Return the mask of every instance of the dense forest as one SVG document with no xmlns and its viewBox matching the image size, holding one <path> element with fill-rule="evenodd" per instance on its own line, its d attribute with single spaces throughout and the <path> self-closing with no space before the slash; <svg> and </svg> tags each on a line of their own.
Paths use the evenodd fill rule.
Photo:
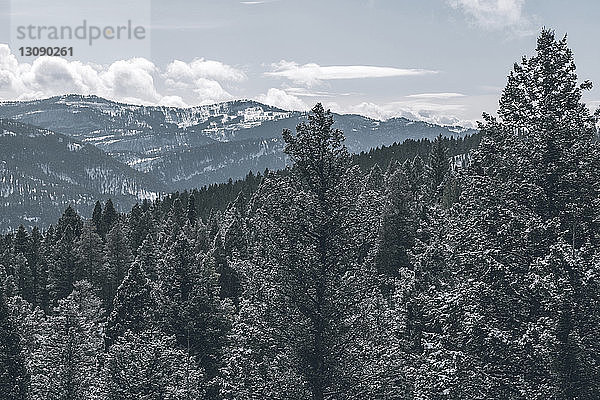
<svg viewBox="0 0 600 400">
<path fill-rule="evenodd" d="M 333 116 L 318 103 L 296 132 L 284 131 L 285 151 L 292 163 L 286 170 L 247 175 L 246 179 L 167 196 L 154 202 L 144 202 L 122 215 L 109 202 L 97 205 L 91 218 L 85 220 L 69 207 L 55 225 L 46 230 L 20 228 L 0 239 L 0 387 L 3 399 L 316 399 L 597 399 L 600 392 L 600 157 L 596 116 L 582 102 L 582 92 L 591 88 L 591 82 L 578 83 L 572 52 L 552 31 L 542 30 L 534 55 L 515 64 L 499 102 L 498 117 L 484 115 L 477 135 L 465 138 L 410 141 L 354 156 L 345 149 L 343 132 L 332 128 Z"/>
</svg>

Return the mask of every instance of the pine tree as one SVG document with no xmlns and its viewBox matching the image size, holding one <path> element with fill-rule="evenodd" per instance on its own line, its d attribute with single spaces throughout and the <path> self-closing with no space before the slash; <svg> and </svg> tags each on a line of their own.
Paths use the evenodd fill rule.
<svg viewBox="0 0 600 400">
<path fill-rule="evenodd" d="M 168 224 L 169 228 L 171 228 L 171 234 L 175 236 L 184 225 L 186 220 L 187 220 L 187 216 L 183 205 L 179 197 L 174 200 L 171 210 L 169 211 Z"/>
<path fill-rule="evenodd" d="M 554 31 L 543 29 L 538 39 L 536 54 L 530 58 L 524 57 L 521 63 L 515 65 L 502 96 L 498 113 L 502 119 L 496 129 L 500 129 L 507 138 L 504 143 L 497 143 L 501 151 L 511 157 L 518 158 L 523 166 L 523 173 L 528 182 L 540 188 L 539 199 L 535 204 L 537 213 L 548 219 L 556 217 L 560 219 L 565 240 L 581 246 L 591 234 L 598 241 L 597 214 L 590 201 L 598 196 L 598 189 L 592 184 L 597 178 L 598 153 L 594 139 L 596 135 L 595 118 L 582 101 L 582 92 L 592 88 L 591 82 L 578 83 L 572 51 L 568 47 L 566 37 L 556 41 Z M 492 130 L 493 123 L 489 122 L 483 129 Z"/>
<path fill-rule="evenodd" d="M 155 290 L 146 272 L 143 268 L 143 262 L 135 261 L 132 264 L 125 278 L 119 287 L 115 297 L 113 309 L 107 321 L 106 336 L 106 348 L 110 347 L 118 338 L 122 336 L 128 331 L 138 334 L 144 331 L 153 329 L 157 324 L 156 314 L 157 310 L 156 297 Z"/>
<path fill-rule="evenodd" d="M 130 245 L 124 230 L 123 223 L 115 223 L 106 236 L 105 256 L 106 255 L 104 268 L 106 275 L 104 279 L 101 297 L 107 310 L 112 310 L 112 306 L 115 294 L 131 264 L 133 257 Z"/>
<path fill-rule="evenodd" d="M 49 261 L 48 284 L 51 302 L 51 304 L 56 305 L 58 300 L 62 299 L 68 296 L 73 289 L 73 284 L 77 279 L 81 279 L 83 276 L 77 276 L 75 243 L 78 236 L 77 236 L 72 223 L 65 221 L 64 226 L 58 226 L 56 233 L 57 237 L 49 248 L 52 253 Z M 74 225 L 77 229 L 78 224 Z"/>
<path fill-rule="evenodd" d="M 216 375 L 220 362 L 220 358 L 227 325 L 227 320 L 219 298 L 218 277 L 215 271 L 207 264 L 203 264 L 200 269 L 200 263 L 192 252 L 193 247 L 183 233 L 180 233 L 167 252 L 159 262 L 159 292 L 160 300 L 159 309 L 165 323 L 164 329 L 167 334 L 174 335 L 178 345 L 185 350 L 188 357 L 198 359 L 200 365 L 206 373 L 206 378 L 211 379 Z"/>
<path fill-rule="evenodd" d="M 96 232 L 96 228 L 94 222 L 87 222 L 84 225 L 81 235 L 76 243 L 76 276 L 81 279 L 85 279 L 100 289 L 102 286 L 106 276 L 106 272 L 104 268 L 105 259 L 104 254 L 104 245 L 100 236 Z"/>
<path fill-rule="evenodd" d="M 50 312 L 50 290 L 51 286 L 49 280 L 51 265 L 53 265 L 53 247 L 55 246 L 54 237 L 54 229 L 52 224 L 46 232 L 40 247 L 40 262 L 38 270 L 38 291 L 36 295 L 36 304 L 38 304 L 43 311 Z"/>
<path fill-rule="evenodd" d="M 440 135 L 433 141 L 429 157 L 429 168 L 430 172 L 429 176 L 431 188 L 431 192 L 433 199 L 439 202 L 441 200 L 443 193 L 445 184 L 449 176 L 450 170 L 450 164 L 448 150 L 440 133 Z"/>
<path fill-rule="evenodd" d="M 362 189 L 357 196 L 356 207 L 353 218 L 358 222 L 354 228 L 356 240 L 360 248 L 358 256 L 358 262 L 361 263 L 368 257 L 370 257 L 376 246 L 376 241 L 377 235 L 380 229 L 382 208 L 384 203 L 383 200 L 385 189 L 385 179 L 382 171 L 378 164 L 374 164 L 366 178 L 364 184 L 358 183 L 354 185 Z"/>
<path fill-rule="evenodd" d="M 105 204 L 104 209 L 102 213 L 101 219 L 100 228 L 98 232 L 103 238 L 110 232 L 114 224 L 118 221 L 119 215 L 117 212 L 111 199 L 108 199 Z"/>
<path fill-rule="evenodd" d="M 349 156 L 343 144 L 343 133 L 332 128 L 333 116 L 319 104 L 311 111 L 308 123 L 300 123 L 296 135 L 284 130 L 285 150 L 295 164 L 286 176 L 267 176 L 253 199 L 252 233 L 256 244 L 256 258 L 244 270 L 245 289 L 243 298 L 258 315 L 252 317 L 255 321 L 240 321 L 251 329 L 255 329 L 263 339 L 257 344 L 260 348 L 246 348 L 241 352 L 251 359 L 264 353 L 267 359 L 262 362 L 268 366 L 279 361 L 286 363 L 283 370 L 276 370 L 279 377 L 268 374 L 257 382 L 252 380 L 251 371 L 246 371 L 237 388 L 238 392 L 251 389 L 245 385 L 264 385 L 254 390 L 269 390 L 265 386 L 283 387 L 292 390 L 291 395 L 303 398 L 324 399 L 330 392 L 344 394 L 353 381 L 344 368 L 352 350 L 353 339 L 345 334 L 343 322 L 351 313 L 360 284 L 351 278 L 354 258 L 349 214 L 355 189 L 349 186 Z M 267 344 L 271 349 L 260 349 Z M 292 382 L 281 382 L 288 378 Z"/>
<path fill-rule="evenodd" d="M 126 332 L 124 336 L 117 339 L 116 343 L 110 347 L 104 364 L 102 398 L 109 400 L 134 399 L 164 399 L 183 400 L 204 398 L 205 391 L 202 370 L 190 362 L 184 351 L 177 349 L 173 338 L 158 332 L 147 331 L 137 334 Z"/>
<path fill-rule="evenodd" d="M 229 298 L 236 304 L 241 293 L 240 278 L 237 271 L 233 267 L 227 257 L 227 253 L 224 247 L 220 235 L 217 235 L 214 241 L 213 246 L 204 262 L 207 265 L 204 267 L 214 270 L 218 275 L 218 282 L 220 297 L 223 299 Z"/>
<path fill-rule="evenodd" d="M 9 268 L 13 271 L 15 282 L 17 286 L 19 295 L 29 302 L 32 302 L 34 298 L 34 285 L 33 276 L 27 260 L 21 252 L 12 257 Z"/>
<path fill-rule="evenodd" d="M 240 194 L 236 200 L 228 209 L 225 213 L 223 227 L 223 245 L 226 252 L 240 258 L 245 259 L 248 255 L 248 233 L 244 213 L 242 209 L 244 201 L 243 198 L 243 194 Z"/>
<path fill-rule="evenodd" d="M 32 297 L 30 302 L 34 305 L 39 306 L 43 305 L 40 299 L 45 295 L 43 293 L 46 288 L 46 283 L 43 259 L 42 248 L 43 236 L 38 228 L 34 227 L 31 233 L 30 240 L 30 247 L 28 253 L 26 255 L 32 278 Z"/>
<path fill-rule="evenodd" d="M 25 229 L 23 225 L 20 225 L 15 236 L 14 245 L 14 252 L 17 254 L 23 254 L 24 256 L 28 254 L 30 250 L 30 238 L 28 233 Z"/>
<path fill-rule="evenodd" d="M 187 208 L 186 212 L 188 220 L 191 224 L 195 224 L 197 219 L 196 203 L 195 198 L 193 194 L 191 194 L 188 199 Z"/>
<path fill-rule="evenodd" d="M 379 273 L 393 277 L 398 277 L 400 269 L 409 267 L 411 263 L 409 257 L 409 251 L 413 247 L 416 233 L 416 220 L 410 183 L 403 167 L 401 167 L 390 176 L 387 181 L 387 187 L 383 209 L 381 229 L 379 233 L 375 263 Z"/>
<path fill-rule="evenodd" d="M 34 306 L 19 296 L 12 296 L 7 299 L 8 308 L 13 326 L 19 337 L 22 357 L 25 362 L 28 373 L 33 370 L 33 355 L 36 354 L 46 337 L 45 322 L 46 324 L 46 316 L 40 308 Z"/>
<path fill-rule="evenodd" d="M 92 219 L 91 220 L 95 228 L 96 232 L 101 232 L 102 230 L 102 216 L 103 212 L 102 207 L 100 201 L 96 201 L 92 215 Z"/>
<path fill-rule="evenodd" d="M 33 356 L 32 379 L 31 391 L 33 399 L 87 399 L 97 391 L 98 377 L 97 365 L 102 346 L 102 326 L 103 311 L 100 300 L 93 294 L 93 289 L 90 284 L 84 281 L 75 283 L 73 292 L 65 299 L 60 300 L 54 315 L 47 320 L 47 336 Z"/>
<path fill-rule="evenodd" d="M 0 287 L 0 388 L 2 391 L 2 397 L 7 400 L 22 400 L 27 399 L 28 388 L 29 384 L 29 375 L 22 354 L 19 337 L 9 316 L 9 312 L 4 294 L 4 290 Z"/>
<path fill-rule="evenodd" d="M 55 234 L 56 238 L 60 238 L 66 235 L 68 230 L 70 235 L 74 238 L 78 237 L 81 233 L 83 225 L 81 218 L 77 213 L 73 207 L 69 205 L 61 217 L 58 221 Z"/>
<path fill-rule="evenodd" d="M 461 202 L 436 218 L 430 239 L 417 262 L 413 295 L 421 313 L 420 339 L 423 357 L 415 381 L 416 395 L 427 398 L 593 398 L 597 391 L 598 359 L 594 343 L 598 342 L 595 317 L 580 317 L 595 314 L 598 292 L 595 282 L 595 256 L 587 248 L 597 240 L 593 204 L 599 193 L 590 185 L 600 161 L 592 133 L 590 113 L 581 102 L 581 93 L 589 84 L 577 85 L 572 56 L 565 39 L 556 42 L 552 31 L 542 30 L 535 55 L 517 64 L 510 76 L 501 101 L 498 120 L 486 115 L 481 126 L 484 136 L 470 167 L 462 177 Z"/>
</svg>

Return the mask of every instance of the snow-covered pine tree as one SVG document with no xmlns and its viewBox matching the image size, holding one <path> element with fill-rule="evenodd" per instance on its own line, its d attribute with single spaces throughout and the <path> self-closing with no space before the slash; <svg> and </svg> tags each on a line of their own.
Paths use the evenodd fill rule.
<svg viewBox="0 0 600 400">
<path fill-rule="evenodd" d="M 95 224 L 91 221 L 87 221 L 84 225 L 82 232 L 76 243 L 76 276 L 81 279 L 85 279 L 101 290 L 106 278 L 104 245 L 101 237 L 96 231 Z"/>
<path fill-rule="evenodd" d="M 35 400 L 88 399 L 97 391 L 98 379 L 98 358 L 102 351 L 103 342 L 102 337 L 104 312 L 102 308 L 100 299 L 95 296 L 93 287 L 87 281 L 80 281 L 75 283 L 73 292 L 66 298 L 58 301 L 58 305 L 53 315 L 48 318 L 45 324 L 46 335 L 41 340 L 32 357 L 31 398 Z"/>
<path fill-rule="evenodd" d="M 0 287 L 0 388 L 3 398 L 7 400 L 22 400 L 27 399 L 28 394 L 29 380 L 30 379 L 22 353 L 20 343 L 19 334 L 15 329 L 13 322 L 11 320 L 4 293 L 4 288 Z"/>
<path fill-rule="evenodd" d="M 250 221 L 253 259 L 239 264 L 244 288 L 238 316 L 235 321 L 225 370 L 224 393 L 228 398 L 240 399 L 252 392 L 271 399 L 284 394 L 290 398 L 311 398 L 317 400 L 328 398 L 351 398 L 352 388 L 365 376 L 355 371 L 372 366 L 362 358 L 358 343 L 363 333 L 358 305 L 372 286 L 359 270 L 356 262 L 358 249 L 353 229 L 357 223 L 352 217 L 358 189 L 352 185 L 357 183 L 351 170 L 342 132 L 333 128 L 333 115 L 319 104 L 313 108 L 308 121 L 299 125 L 294 136 L 289 130 L 283 133 L 287 153 L 294 163 L 288 174 L 268 174 L 251 202 Z"/>
<path fill-rule="evenodd" d="M 159 399 L 180 400 L 199 399 L 204 398 L 205 390 L 203 372 L 194 365 L 189 363 L 186 352 L 176 347 L 174 338 L 157 331 L 147 331 L 137 334 L 128 331 L 112 345 L 105 356 L 104 366 L 102 376 L 102 388 L 100 398 L 108 400 L 137 399 Z"/>
<path fill-rule="evenodd" d="M 116 292 L 127 272 L 133 259 L 133 257 L 129 241 L 126 234 L 124 225 L 120 222 L 116 222 L 106 235 L 105 256 L 105 265 L 103 269 L 106 273 L 102 289 L 102 298 L 104 306 L 108 310 L 112 310 L 112 305 Z"/>
<path fill-rule="evenodd" d="M 581 93 L 589 84 L 578 85 L 572 56 L 565 39 L 557 41 L 551 31 L 544 29 L 539 38 L 535 55 L 517 64 L 510 76 L 501 101 L 498 120 L 486 115 L 481 126 L 484 136 L 478 150 L 474 153 L 472 165 L 463 176 L 461 202 L 444 214 L 431 235 L 431 241 L 419 258 L 415 296 L 421 305 L 423 362 L 417 370 L 416 395 L 430 398 L 593 398 L 600 371 L 596 347 L 590 344 L 600 341 L 594 314 L 600 293 L 593 277 L 597 274 L 597 256 L 588 248 L 598 241 L 597 212 L 592 206 L 598 199 L 597 183 L 600 164 L 598 147 L 594 140 L 593 120 L 581 100 Z"/>
<path fill-rule="evenodd" d="M 156 289 L 150 279 L 142 261 L 135 260 L 132 264 L 126 276 L 116 292 L 113 309 L 108 318 L 107 323 L 105 337 L 106 348 L 108 348 L 128 331 L 137 334 L 147 330 L 155 329 L 158 327 L 157 314 L 158 309 Z"/>
</svg>

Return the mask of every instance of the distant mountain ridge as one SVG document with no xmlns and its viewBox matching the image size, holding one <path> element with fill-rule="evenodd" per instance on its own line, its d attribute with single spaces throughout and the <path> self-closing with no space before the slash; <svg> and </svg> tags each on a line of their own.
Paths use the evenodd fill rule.
<svg viewBox="0 0 600 400">
<path fill-rule="evenodd" d="M 14 130 L 32 134 L 19 134 L 15 137 L 3 136 L 6 145 L 0 150 L 0 159 L 4 166 L 2 179 L 19 176 L 19 185 L 7 185 L 0 189 L 0 201 L 3 205 L 18 204 L 18 211 L 10 212 L 11 218 L 0 218 L 0 225 L 39 218 L 49 221 L 56 220 L 56 213 L 49 217 L 42 216 L 51 206 L 57 209 L 69 203 L 86 204 L 99 198 L 114 197 L 116 203 L 127 207 L 136 199 L 156 196 L 163 192 L 173 192 L 244 177 L 249 172 L 283 168 L 286 164 L 281 133 L 284 128 L 293 130 L 300 122 L 307 120 L 307 113 L 284 110 L 250 100 L 239 100 L 210 105 L 185 108 L 123 104 L 95 96 L 63 95 L 40 100 L 0 102 L 0 117 L 5 125 L 14 124 Z M 462 136 L 475 131 L 458 127 L 447 127 L 401 118 L 379 121 L 358 115 L 335 115 L 335 127 L 344 131 L 348 149 L 356 153 L 380 146 L 403 142 L 407 139 L 433 138 L 441 134 L 445 136 Z M 39 155 L 39 160 L 52 167 L 45 171 L 36 160 L 26 157 L 27 152 Z M 69 143 L 84 152 L 67 151 Z M 48 191 L 48 200 L 39 197 L 40 191 Z M 26 150 L 16 149 L 16 139 Z M 20 155 L 17 161 L 13 155 L 15 151 Z M 17 218 L 20 211 L 24 217 Z"/>
<path fill-rule="evenodd" d="M 279 168 L 285 164 L 281 134 L 284 128 L 292 129 L 306 119 L 307 113 L 284 110 L 250 100 L 238 100 L 217 104 L 185 108 L 131 105 L 110 101 L 97 96 L 65 95 L 40 100 L 0 103 L 0 117 L 12 119 L 62 133 L 82 142 L 92 144 L 135 169 L 160 175 L 167 185 L 177 189 L 201 186 L 222 179 L 243 177 L 250 169 Z M 433 138 L 438 135 L 460 135 L 475 132 L 461 127 L 446 127 L 401 118 L 379 121 L 358 115 L 343 115 L 335 114 L 336 127 L 344 131 L 348 149 L 353 152 L 366 151 L 374 147 L 401 142 L 406 139 Z M 164 168 L 175 166 L 180 170 L 177 174 Z M 206 158 L 205 162 L 195 159 L 194 155 Z"/>
</svg>

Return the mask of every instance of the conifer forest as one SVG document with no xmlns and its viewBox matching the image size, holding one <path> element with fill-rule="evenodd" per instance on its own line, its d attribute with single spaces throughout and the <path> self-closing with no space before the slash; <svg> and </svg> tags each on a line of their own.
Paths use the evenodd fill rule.
<svg viewBox="0 0 600 400">
<path fill-rule="evenodd" d="M 335 126 L 335 115 L 318 102 L 294 130 L 280 130 L 287 162 L 284 169 L 253 170 L 242 179 L 169 193 L 137 204 L 124 213 L 110 200 L 98 199 L 90 216 L 69 205 L 53 225 L 36 227 L 16 226 L 0 236 L 0 398 L 7 400 L 88 400 L 407 399 L 415 400 L 490 399 L 600 399 L 600 145 L 598 141 L 598 113 L 581 100 L 593 84 L 577 77 L 573 53 L 564 37 L 544 28 L 537 38 L 537 46 L 513 65 L 495 111 L 483 115 L 476 131 L 462 136 L 413 139 L 358 153 L 347 149 L 344 132 Z"/>
</svg>

